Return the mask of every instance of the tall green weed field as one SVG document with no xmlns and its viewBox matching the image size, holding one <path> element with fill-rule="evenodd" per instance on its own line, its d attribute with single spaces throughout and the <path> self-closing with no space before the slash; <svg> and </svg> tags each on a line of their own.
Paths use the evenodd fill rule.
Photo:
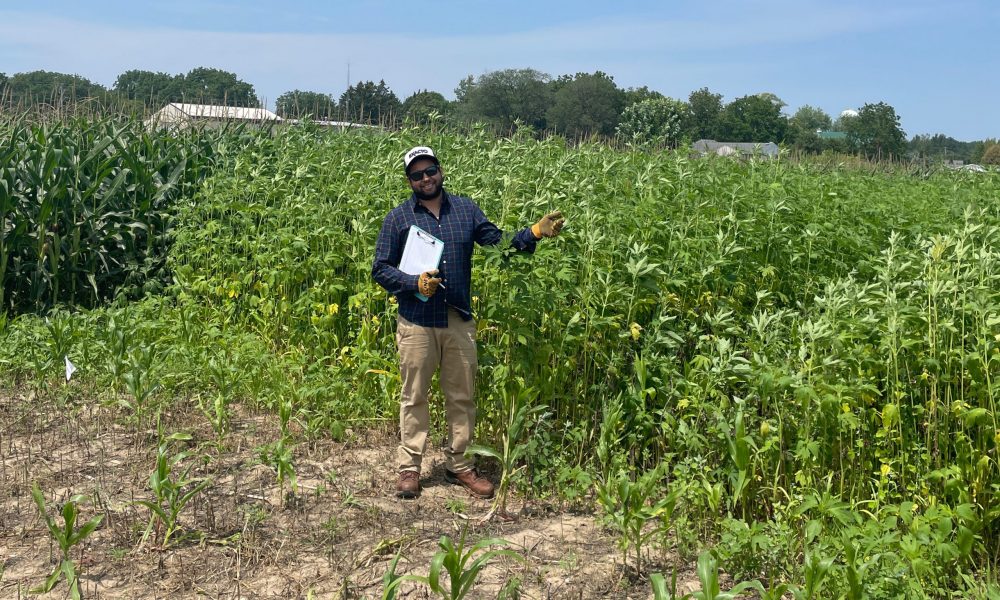
<svg viewBox="0 0 1000 600">
<path fill-rule="evenodd" d="M 393 301 L 370 277 L 373 248 L 383 215 L 409 195 L 399 162 L 403 150 L 420 143 L 434 147 L 443 162 L 449 192 L 473 197 L 497 224 L 511 233 L 557 208 L 568 218 L 561 237 L 540 243 L 535 255 L 514 254 L 501 247 L 481 249 L 474 262 L 473 293 L 480 340 L 479 440 L 488 444 L 500 439 L 513 411 L 533 409 L 537 417 L 517 434 L 526 462 L 513 478 L 521 493 L 587 508 L 598 504 L 621 534 L 624 552 L 649 543 L 688 552 L 712 544 L 726 569 L 737 578 L 803 582 L 829 590 L 866 590 L 870 597 L 943 597 L 958 589 L 971 594 L 993 577 L 1000 521 L 996 377 L 1000 374 L 1000 178 L 994 174 L 897 175 L 769 161 L 693 159 L 681 154 L 614 150 L 594 144 L 568 149 L 562 142 L 430 130 L 330 133 L 307 127 L 250 139 L 176 208 L 166 265 L 171 279 L 164 293 L 94 311 L 66 307 L 42 319 L 28 316 L 0 320 L 0 368 L 22 383 L 45 388 L 69 355 L 106 402 L 117 403 L 142 421 L 175 402 L 197 403 L 223 436 L 228 407 L 236 400 L 275 410 L 289 401 L 306 435 L 342 437 L 350 428 L 392 427 L 398 415 Z M 658 499 L 669 499 L 653 514 L 639 513 Z M 652 536 L 628 537 L 636 521 Z"/>
</svg>

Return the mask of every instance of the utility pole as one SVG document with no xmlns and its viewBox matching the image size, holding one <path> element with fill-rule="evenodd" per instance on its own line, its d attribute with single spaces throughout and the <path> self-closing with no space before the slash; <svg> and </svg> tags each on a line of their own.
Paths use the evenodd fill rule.
<svg viewBox="0 0 1000 600">
<path fill-rule="evenodd" d="M 350 109 L 349 105 L 350 101 L 350 89 L 351 85 L 350 68 L 350 63 L 348 60 L 347 65 L 347 89 L 345 93 L 345 102 L 343 120 L 346 121 L 351 121 L 348 117 L 350 113 Z"/>
</svg>

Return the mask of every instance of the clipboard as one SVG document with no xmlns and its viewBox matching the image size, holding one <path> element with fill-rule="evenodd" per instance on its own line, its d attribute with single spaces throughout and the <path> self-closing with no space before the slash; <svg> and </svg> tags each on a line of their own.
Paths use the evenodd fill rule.
<svg viewBox="0 0 1000 600">
<path fill-rule="evenodd" d="M 444 242 L 425 231 L 415 225 L 411 224 L 398 268 L 404 273 L 412 275 L 418 275 L 424 272 L 438 268 L 444 249 Z M 416 291 L 414 296 L 425 302 L 430 298 Z"/>
</svg>

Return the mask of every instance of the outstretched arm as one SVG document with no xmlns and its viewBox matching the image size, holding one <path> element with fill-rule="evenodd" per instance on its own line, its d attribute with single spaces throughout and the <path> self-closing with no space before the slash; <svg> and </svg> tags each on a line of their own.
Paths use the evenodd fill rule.
<svg viewBox="0 0 1000 600">
<path fill-rule="evenodd" d="M 561 212 L 555 211 L 546 215 L 539 221 L 530 227 L 517 232 L 511 242 L 511 246 L 520 251 L 533 252 L 538 241 L 544 237 L 555 237 L 562 228 L 563 220 Z M 481 210 L 476 207 L 475 240 L 481 245 L 494 245 L 500 242 L 504 233 L 494 224 L 485 217 Z"/>
</svg>

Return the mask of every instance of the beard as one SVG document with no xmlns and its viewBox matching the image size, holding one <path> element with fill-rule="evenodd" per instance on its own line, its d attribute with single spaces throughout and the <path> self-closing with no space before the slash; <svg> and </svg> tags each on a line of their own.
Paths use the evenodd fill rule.
<svg viewBox="0 0 1000 600">
<path fill-rule="evenodd" d="M 442 191 L 443 183 L 436 183 L 430 192 L 425 192 L 419 189 L 412 190 L 417 199 L 422 200 L 431 200 L 437 197 Z"/>
</svg>

